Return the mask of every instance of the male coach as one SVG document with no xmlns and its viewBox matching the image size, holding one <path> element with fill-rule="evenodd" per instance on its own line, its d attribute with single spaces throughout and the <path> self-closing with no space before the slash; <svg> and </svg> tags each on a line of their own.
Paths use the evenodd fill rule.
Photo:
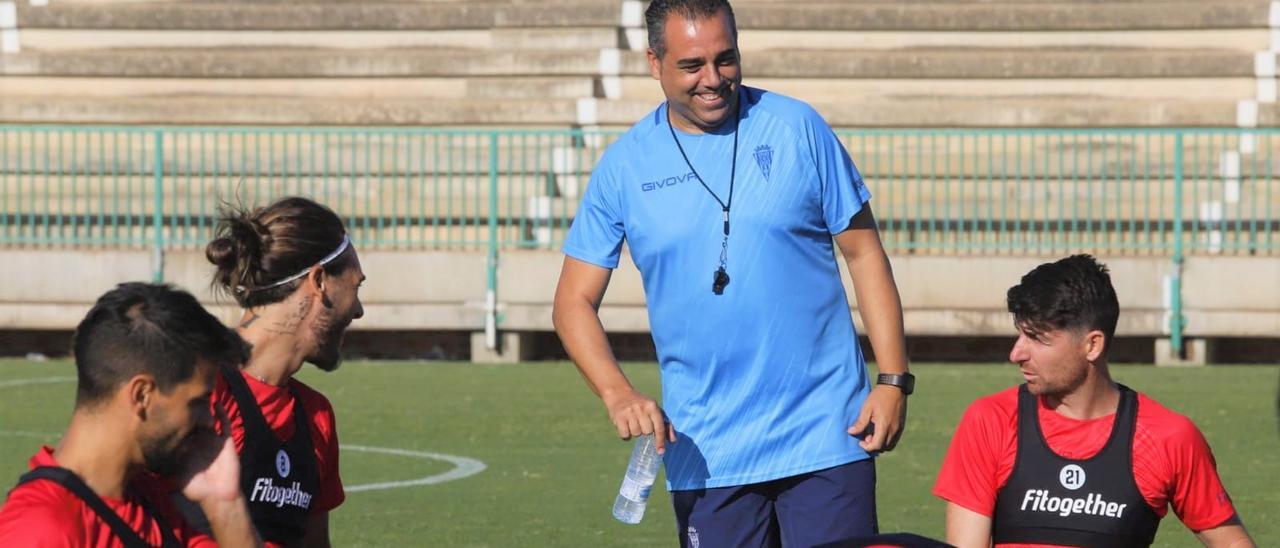
<svg viewBox="0 0 1280 548">
<path fill-rule="evenodd" d="M 1150 545 L 1169 505 L 1207 547 L 1250 547 L 1254 546 L 1221 483 L 1210 448 L 1195 424 L 1149 398 L 1111 380 L 1107 360 L 1120 310 L 1107 268 L 1085 254 L 1038 266 L 1007 292 L 1007 305 L 1020 334 L 1009 357 L 1020 369 L 1026 383 L 974 401 L 959 423 L 934 488 L 934 494 L 947 501 L 946 519 L 947 541 L 962 548 L 996 546 L 1048 546 L 1125 547 Z"/>
<path fill-rule="evenodd" d="M 607 150 L 594 172 L 564 246 L 565 259 L 555 299 L 554 324 L 569 354 L 604 404 L 620 438 L 656 433 L 683 545 L 718 546 L 818 545 L 876 533 L 874 452 L 891 450 L 901 435 L 914 380 L 907 371 L 899 297 L 868 200 L 871 194 L 828 124 L 807 104 L 775 93 L 742 86 L 734 15 L 726 0 L 654 0 L 647 9 L 650 67 L 668 99 Z M 597 311 L 625 240 L 643 280 L 651 327 L 661 367 L 664 409 L 631 386 L 614 359 Z M 882 374 L 874 388 L 869 384 L 834 253 L 833 237 L 849 266 L 859 305 Z"/>
<path fill-rule="evenodd" d="M 13 547 L 261 546 L 239 487 L 239 465 L 231 439 L 214 433 L 208 402 L 218 367 L 241 363 L 249 354 L 244 342 L 203 309 L 190 294 L 159 285 L 128 283 L 103 295 L 80 323 L 73 338 L 78 382 L 72 420 L 56 448 L 44 447 L 31 458 L 32 471 L 23 476 L 0 510 L 0 546 Z M 213 539 L 190 529 L 170 503 L 169 490 L 173 487 L 165 478 L 176 479 L 183 495 L 196 502 L 209 518 Z"/>
</svg>

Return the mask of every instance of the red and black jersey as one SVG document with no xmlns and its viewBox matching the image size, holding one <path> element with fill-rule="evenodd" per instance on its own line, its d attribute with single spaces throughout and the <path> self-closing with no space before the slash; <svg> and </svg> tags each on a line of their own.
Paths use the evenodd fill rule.
<svg viewBox="0 0 1280 548">
<path fill-rule="evenodd" d="M 1147 503 L 1134 481 L 1131 458 L 1134 428 L 1138 411 L 1136 393 L 1120 385 L 1120 400 L 1109 439 L 1097 454 L 1085 459 L 1069 459 L 1056 454 L 1044 442 L 1037 416 L 1038 399 L 1023 384 L 1018 393 L 1018 444 L 1013 471 L 997 495 L 992 530 L 993 541 L 998 545 L 1033 542 L 1096 548 L 1122 548 L 1151 546 L 1161 519 Z"/>
<path fill-rule="evenodd" d="M 283 439 L 275 433 L 239 370 L 223 370 L 223 377 L 233 400 L 237 403 L 242 443 L 238 445 L 240 460 L 240 482 L 252 520 L 263 539 L 276 544 L 288 546 L 298 545 L 305 536 L 313 505 L 320 488 L 319 474 L 311 429 L 296 387 L 288 386 L 294 401 L 291 412 L 295 425 L 292 435 Z"/>
<path fill-rule="evenodd" d="M 147 546 L 170 546 L 176 542 L 178 546 L 209 548 L 217 547 L 213 539 L 190 528 L 174 508 L 168 496 L 169 484 L 152 474 L 143 474 L 131 480 L 124 499 L 97 497 L 105 507 L 96 510 L 88 498 L 77 494 L 70 487 L 56 479 L 35 479 L 22 483 L 11 491 L 0 512 L 0 547 L 48 547 L 132 548 L 140 543 Z M 32 470 L 63 470 L 54 458 L 52 448 L 46 446 L 33 456 L 29 463 Z M 116 519 L 116 526 L 123 526 L 133 533 L 119 534 L 111 524 Z M 112 512 L 115 519 L 101 512 Z"/>
<path fill-rule="evenodd" d="M 300 403 L 308 425 L 320 480 L 319 492 L 312 506 L 312 512 L 329 512 L 345 502 L 345 494 L 339 471 L 339 444 L 333 407 L 327 398 L 297 379 L 291 379 L 286 387 L 267 384 L 241 372 L 240 376 L 254 397 L 263 416 L 278 439 L 287 440 L 293 437 L 299 422 L 295 416 L 296 403 Z M 246 443 L 244 420 L 238 403 L 231 393 L 225 377 L 219 376 L 213 392 L 211 405 L 227 412 L 231 425 L 231 435 L 238 453 L 243 453 Z"/>
<path fill-rule="evenodd" d="M 1133 483 L 1153 513 L 1162 518 L 1171 507 L 1186 526 L 1196 532 L 1220 526 L 1235 515 L 1235 510 L 1217 472 L 1212 452 L 1200 431 L 1189 419 L 1170 410 L 1143 394 L 1136 393 L 1137 415 L 1134 423 L 1130 458 Z M 997 494 L 1008 482 L 1015 466 L 1018 443 L 1018 387 L 1014 387 L 980 399 L 970 405 L 957 427 L 933 490 L 936 496 L 982 515 L 994 518 Z M 1054 454 L 1069 460 L 1091 459 L 1098 455 L 1112 437 L 1117 414 L 1086 420 L 1070 419 L 1050 409 L 1037 397 L 1036 415 L 1044 443 Z M 997 546 L 1054 546 L 1050 544 L 1002 543 Z"/>
<path fill-rule="evenodd" d="M 302 537 L 309 514 L 328 512 L 341 504 L 345 497 L 338 469 L 338 443 L 334 413 L 331 405 L 325 397 L 296 379 L 292 379 L 284 386 L 269 385 L 239 371 L 224 370 L 214 389 L 212 404 L 226 411 L 231 423 L 232 437 L 241 459 L 241 484 L 254 522 L 265 540 L 274 545 L 290 544 Z"/>
</svg>

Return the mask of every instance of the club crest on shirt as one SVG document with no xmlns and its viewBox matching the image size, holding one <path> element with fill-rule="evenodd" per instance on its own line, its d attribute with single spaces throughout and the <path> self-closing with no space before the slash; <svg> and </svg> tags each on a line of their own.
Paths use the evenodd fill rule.
<svg viewBox="0 0 1280 548">
<path fill-rule="evenodd" d="M 291 461 L 289 455 L 282 449 L 278 451 L 275 461 L 277 472 L 281 478 L 287 478 L 291 470 Z"/>
<path fill-rule="evenodd" d="M 769 180 L 771 169 L 773 153 L 772 148 L 768 145 L 760 145 L 754 149 L 754 157 L 758 166 L 766 180 Z"/>
</svg>

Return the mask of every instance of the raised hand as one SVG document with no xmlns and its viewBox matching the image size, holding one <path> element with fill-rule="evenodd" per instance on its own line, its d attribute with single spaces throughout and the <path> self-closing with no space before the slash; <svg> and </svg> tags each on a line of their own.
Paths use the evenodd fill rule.
<svg viewBox="0 0 1280 548">
<path fill-rule="evenodd" d="M 225 412 L 219 408 L 217 417 L 223 434 L 219 435 L 211 427 L 200 427 L 190 441 L 191 445 L 186 454 L 179 480 L 183 495 L 195 502 L 231 501 L 241 497 L 239 481 L 240 471 L 239 458 L 235 450 L 234 443 L 228 434 L 230 430 L 229 420 Z"/>
</svg>

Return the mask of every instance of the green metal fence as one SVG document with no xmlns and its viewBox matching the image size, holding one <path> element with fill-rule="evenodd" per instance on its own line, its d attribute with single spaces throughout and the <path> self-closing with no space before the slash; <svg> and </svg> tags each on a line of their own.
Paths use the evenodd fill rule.
<svg viewBox="0 0 1280 548">
<path fill-rule="evenodd" d="M 207 242 L 218 205 L 224 202 L 258 204 L 282 194 L 313 196 L 344 215 L 361 247 L 387 249 L 556 249 L 562 240 L 594 164 L 618 133 L 571 131 L 392 129 L 170 128 L 55 126 L 0 126 L 0 246 L 36 246 L 193 248 Z M 1274 158 L 1280 158 L 1280 133 L 1270 130 L 1147 129 L 1052 130 L 862 130 L 838 132 L 871 187 L 886 246 L 895 253 L 1013 255 L 1088 251 L 1108 255 L 1280 255 L 1280 191 Z"/>
<path fill-rule="evenodd" d="M 489 265 L 489 300 L 494 300 L 498 252 L 513 249 L 558 249 L 595 163 L 619 133 L 578 131 L 307 128 L 0 126 L 0 247 L 152 248 L 159 260 L 167 249 L 198 248 L 208 241 L 221 203 L 256 205 L 289 193 L 314 197 L 344 215 L 358 246 L 377 249 L 486 251 Z M 837 132 L 875 195 L 873 203 L 886 247 L 893 253 L 964 255 L 1056 255 L 1083 251 L 1106 255 L 1169 256 L 1173 267 L 1170 330 L 1176 352 L 1181 350 L 1180 271 L 1188 254 L 1280 256 L 1280 183 L 1276 177 L 1280 148 L 1280 130 L 1106 129 L 876 130 Z M 155 279 L 163 279 L 163 260 L 156 261 Z"/>
<path fill-rule="evenodd" d="M 0 127 L 0 245 L 120 247 L 162 245 L 168 249 L 200 246 L 208 240 L 218 207 L 225 203 L 260 204 L 273 197 L 294 193 L 314 197 L 345 216 L 357 242 L 363 247 L 393 249 L 487 249 L 493 237 L 500 248 L 551 248 L 563 235 L 586 177 L 605 143 L 616 136 L 554 131 L 508 131 L 496 132 L 378 129 L 20 127 Z"/>
<path fill-rule="evenodd" d="M 887 247 L 904 252 L 1006 254 L 1056 254 L 1084 250 L 1109 255 L 1176 255 L 1180 253 L 1252 255 L 1275 255 L 1280 245 L 1276 216 L 1280 211 L 1280 185 L 1274 177 L 1273 159 L 1280 141 L 1270 130 L 1023 130 L 861 131 L 841 135 L 871 184 Z"/>
</svg>

